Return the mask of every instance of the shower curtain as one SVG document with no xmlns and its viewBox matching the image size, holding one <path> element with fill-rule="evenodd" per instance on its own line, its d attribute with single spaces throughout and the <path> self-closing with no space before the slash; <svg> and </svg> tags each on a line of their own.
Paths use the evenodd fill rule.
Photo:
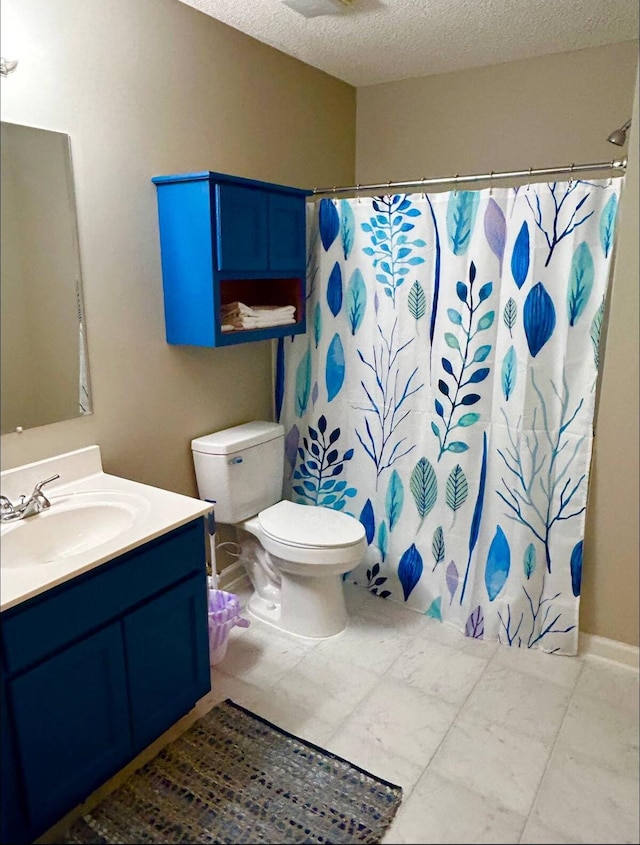
<svg viewBox="0 0 640 845">
<path fill-rule="evenodd" d="M 384 599 L 403 604 L 475 638 L 496 639 L 507 645 L 567 654 L 577 653 L 578 615 L 595 392 L 606 293 L 621 180 L 573 181 L 506 189 L 323 200 L 308 205 L 309 256 L 308 261 L 307 334 L 277 342 L 275 407 L 286 432 L 285 491 L 293 501 L 352 514 L 364 524 L 368 546 L 366 559 L 346 577 Z"/>
</svg>

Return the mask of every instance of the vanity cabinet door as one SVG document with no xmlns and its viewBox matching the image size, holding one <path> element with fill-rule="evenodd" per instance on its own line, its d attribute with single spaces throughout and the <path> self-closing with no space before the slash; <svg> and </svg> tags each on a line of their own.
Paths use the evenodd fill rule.
<svg viewBox="0 0 640 845">
<path fill-rule="evenodd" d="M 134 752 L 139 752 L 193 707 L 197 700 L 211 689 L 209 664 L 206 577 L 204 573 L 190 578 L 178 586 L 150 601 L 124 618 L 124 634 L 128 668 Z"/>
<path fill-rule="evenodd" d="M 132 757 L 125 668 L 121 627 L 120 622 L 110 625 L 10 681 L 9 686 L 15 717 L 16 743 L 24 780 L 27 807 L 34 836 L 38 836 L 72 807 L 80 802 Z"/>
</svg>

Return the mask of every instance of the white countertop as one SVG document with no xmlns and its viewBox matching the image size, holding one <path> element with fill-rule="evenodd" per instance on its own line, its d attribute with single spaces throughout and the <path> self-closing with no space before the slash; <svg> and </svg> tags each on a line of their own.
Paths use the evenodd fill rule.
<svg viewBox="0 0 640 845">
<path fill-rule="evenodd" d="M 5 610 L 115 558 L 213 510 L 210 503 L 102 472 L 98 446 L 6 471 L 2 473 L 2 492 L 13 500 L 16 496 L 15 490 L 29 494 L 33 486 L 33 479 L 41 480 L 57 472 L 61 475 L 60 481 L 47 486 L 44 491 L 52 503 L 51 511 L 59 500 L 69 502 L 75 494 L 126 494 L 139 505 L 131 525 L 110 539 L 93 548 L 48 562 L 29 566 L 17 565 L 3 566 L 0 556 L 0 610 Z M 2 524 L 2 533 L 20 529 L 20 522 Z M 35 515 L 24 520 L 38 520 L 41 515 Z M 65 466 L 70 469 L 65 478 Z"/>
</svg>

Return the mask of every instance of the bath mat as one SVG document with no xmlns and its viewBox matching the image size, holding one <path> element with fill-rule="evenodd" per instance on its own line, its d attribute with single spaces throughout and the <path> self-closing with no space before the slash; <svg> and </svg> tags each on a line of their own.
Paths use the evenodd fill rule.
<svg viewBox="0 0 640 845">
<path fill-rule="evenodd" d="M 403 789 L 376 777 L 345 760 L 292 735 L 228 699 L 216 707 L 128 779 L 87 815 L 75 821 L 59 842 L 80 844 L 133 843 L 273 843 L 378 843 L 400 805 Z"/>
</svg>

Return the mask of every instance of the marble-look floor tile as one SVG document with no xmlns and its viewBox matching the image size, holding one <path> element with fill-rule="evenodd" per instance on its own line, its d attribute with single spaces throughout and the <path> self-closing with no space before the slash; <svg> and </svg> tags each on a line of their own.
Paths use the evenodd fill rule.
<svg viewBox="0 0 640 845">
<path fill-rule="evenodd" d="M 465 636 L 464 632 L 445 622 L 440 622 L 431 618 L 425 617 L 424 636 L 431 641 L 439 643 L 469 654 L 486 660 L 492 657 L 499 647 L 497 642 Z"/>
<path fill-rule="evenodd" d="M 488 800 L 525 817 L 530 809 L 545 769 L 550 753 L 549 745 L 509 729 L 505 726 L 487 720 L 479 714 L 467 713 L 458 717 L 430 764 L 430 770 L 485 796 Z"/>
<path fill-rule="evenodd" d="M 357 730 L 360 735 L 367 737 L 372 747 L 379 747 L 381 755 L 398 756 L 425 767 L 446 735 L 458 712 L 458 707 L 425 694 L 417 688 L 391 678 L 381 680 L 351 715 L 344 727 L 350 730 Z"/>
<path fill-rule="evenodd" d="M 461 704 L 467 697 L 487 666 L 487 659 L 469 654 L 439 643 L 430 641 L 422 637 L 408 641 L 402 652 L 388 671 L 391 676 L 415 686 L 428 694 L 453 704 Z"/>
<path fill-rule="evenodd" d="M 349 582 L 344 582 L 343 585 L 344 597 L 348 615 L 351 616 L 358 610 L 360 606 L 370 598 L 370 594 L 366 588 L 361 586 L 355 585 Z"/>
<path fill-rule="evenodd" d="M 464 706 L 465 712 L 476 714 L 520 734 L 551 744 L 555 738 L 567 709 L 571 691 L 567 688 L 531 675 L 500 666 L 495 666 L 493 660 L 473 690 Z"/>
<path fill-rule="evenodd" d="M 580 843 L 639 843 L 638 779 L 626 777 L 604 768 L 590 757 L 556 746 L 539 790 L 531 816 L 531 823 L 544 825 Z"/>
<path fill-rule="evenodd" d="M 324 655 L 315 648 L 305 656 L 286 677 L 280 678 L 287 688 L 292 689 L 297 686 L 302 696 L 312 705 L 314 698 L 318 703 L 332 700 L 341 702 L 351 712 L 374 687 L 379 681 L 378 675 L 366 669 Z"/>
<path fill-rule="evenodd" d="M 578 840 L 561 833 L 549 827 L 530 817 L 520 840 L 521 845 L 578 845 Z"/>
<path fill-rule="evenodd" d="M 235 677 L 225 674 L 214 667 L 211 676 L 211 680 L 212 688 L 207 697 L 211 700 L 212 706 L 229 698 L 237 704 L 238 704 L 251 710 L 251 704 L 255 695 L 260 689 Z"/>
<path fill-rule="evenodd" d="M 321 661 L 315 661 L 315 672 L 307 671 L 307 667 L 295 667 L 282 677 L 275 688 L 259 689 L 253 688 L 253 695 L 248 698 L 248 706 L 261 716 L 293 734 L 316 744 L 323 745 L 347 720 L 360 698 L 366 695 L 375 681 L 375 676 L 361 675 L 353 686 L 349 685 L 347 677 L 353 673 L 341 665 L 336 669 L 323 668 Z M 334 682 L 330 684 L 324 682 L 329 673 L 333 673 Z"/>
<path fill-rule="evenodd" d="M 390 755 L 388 751 L 379 745 L 372 745 L 367 731 L 362 729 L 356 724 L 350 724 L 339 729 L 324 746 L 329 751 L 347 760 L 366 771 L 393 784 L 401 786 L 403 790 L 403 800 L 407 797 L 424 770 L 424 766 L 396 755 Z"/>
<path fill-rule="evenodd" d="M 497 649 L 492 661 L 492 667 L 500 667 L 515 670 L 543 680 L 552 682 L 572 690 L 583 667 L 583 659 L 579 657 L 565 656 L 547 653 L 537 649 L 518 648 L 502 645 Z"/>
<path fill-rule="evenodd" d="M 382 841 L 383 845 L 426 845 L 431 842 L 446 845 L 453 843 L 517 843 L 522 832 L 526 818 L 494 802 L 488 803 L 484 796 L 467 788 L 459 783 L 448 780 L 428 769 L 417 783 L 407 801 L 403 804 Z"/>
<path fill-rule="evenodd" d="M 596 658 L 591 658 L 584 661 L 584 668 L 577 683 L 575 690 L 576 694 L 591 696 L 607 703 L 615 702 L 616 708 L 629 710 L 637 713 L 639 708 L 639 674 L 638 670 Z"/>
<path fill-rule="evenodd" d="M 254 620 L 251 625 L 244 633 L 230 640 L 225 657 L 216 667 L 219 671 L 258 686 L 267 687 L 273 686 L 286 672 L 298 663 L 316 645 L 310 641 L 295 638 L 279 632 L 275 629 Z"/>
<path fill-rule="evenodd" d="M 625 776 L 638 778 L 639 740 L 639 711 L 626 710 L 622 711 L 599 699 L 575 693 L 571 701 L 564 721 L 557 738 L 557 746 L 589 756 L 602 765 Z"/>
<path fill-rule="evenodd" d="M 338 635 L 322 641 L 315 647 L 314 654 L 335 662 L 342 662 L 348 665 L 364 668 L 378 675 L 382 675 L 397 659 L 405 644 L 403 636 L 386 624 L 380 624 L 373 619 L 356 615 L 350 618 L 346 629 Z"/>
<path fill-rule="evenodd" d="M 372 619 L 380 626 L 386 625 L 400 636 L 408 635 L 423 628 L 426 618 L 423 614 L 414 611 L 396 602 L 375 596 L 369 593 L 367 600 L 362 603 L 356 612 L 356 616 Z"/>
</svg>

